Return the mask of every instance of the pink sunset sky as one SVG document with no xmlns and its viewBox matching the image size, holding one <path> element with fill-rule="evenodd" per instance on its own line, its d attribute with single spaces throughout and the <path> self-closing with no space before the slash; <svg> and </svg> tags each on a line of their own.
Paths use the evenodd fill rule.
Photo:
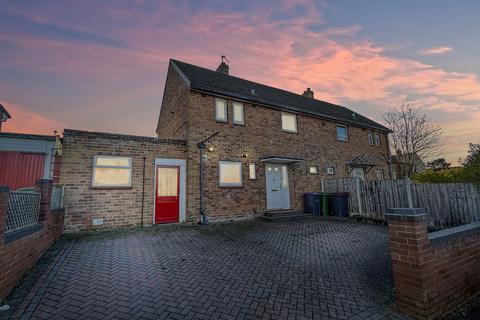
<svg viewBox="0 0 480 320">
<path fill-rule="evenodd" d="M 405 103 L 421 106 L 431 122 L 445 127 L 446 144 L 442 155 L 454 163 L 467 152 L 468 142 L 480 143 L 480 66 L 478 62 L 478 46 L 471 43 L 480 28 L 474 13 L 480 10 L 475 2 L 465 2 L 465 7 L 458 9 L 433 1 L 404 4 L 372 1 L 363 6 L 357 1 L 330 1 L 287 0 L 258 2 L 232 1 L 212 1 L 203 5 L 190 1 L 44 1 L 1 2 L 0 9 L 0 101 L 14 117 L 5 124 L 4 131 L 48 134 L 70 128 L 153 136 L 160 108 L 168 61 L 172 58 L 214 69 L 219 63 L 221 54 L 227 54 L 232 75 L 300 93 L 307 87 L 311 87 L 317 98 L 346 106 L 382 123 L 382 113 Z M 449 15 L 449 21 L 445 27 L 444 15 Z"/>
</svg>

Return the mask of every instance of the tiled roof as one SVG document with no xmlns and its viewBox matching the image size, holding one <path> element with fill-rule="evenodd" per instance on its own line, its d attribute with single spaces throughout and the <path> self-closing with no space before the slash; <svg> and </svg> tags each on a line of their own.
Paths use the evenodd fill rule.
<svg viewBox="0 0 480 320">
<path fill-rule="evenodd" d="M 192 90 L 197 90 L 203 92 L 235 98 L 258 104 L 276 107 L 288 111 L 308 114 L 343 123 L 374 129 L 385 132 L 391 132 L 391 130 L 382 125 L 359 114 L 347 108 L 316 99 L 308 98 L 304 96 L 280 89 L 257 83 L 183 62 L 171 59 L 171 63 L 180 71 Z"/>
</svg>

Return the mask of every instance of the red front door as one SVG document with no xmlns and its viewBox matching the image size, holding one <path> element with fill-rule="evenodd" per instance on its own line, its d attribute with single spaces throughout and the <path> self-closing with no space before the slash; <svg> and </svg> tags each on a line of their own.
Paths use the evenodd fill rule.
<svg viewBox="0 0 480 320">
<path fill-rule="evenodd" d="M 155 223 L 179 222 L 179 167 L 173 166 L 157 166 L 156 197 L 155 206 L 156 204 L 155 213 Z"/>
</svg>

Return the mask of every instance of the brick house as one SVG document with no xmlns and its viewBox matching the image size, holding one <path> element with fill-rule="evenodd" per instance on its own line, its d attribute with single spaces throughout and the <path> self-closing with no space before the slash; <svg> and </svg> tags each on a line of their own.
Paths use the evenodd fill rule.
<svg viewBox="0 0 480 320">
<path fill-rule="evenodd" d="M 72 231 L 88 229 L 99 219 L 103 219 L 103 227 L 110 227 L 167 222 L 197 222 L 203 219 L 210 222 L 225 220 L 251 218 L 273 210 L 303 211 L 303 192 L 320 191 L 322 178 L 356 176 L 366 179 L 379 179 L 390 175 L 388 137 L 389 129 L 347 108 L 314 99 L 314 93 L 309 88 L 302 94 L 296 94 L 228 75 L 229 68 L 223 61 L 215 71 L 174 60 L 170 60 L 157 129 L 158 139 L 151 138 L 69 130 L 64 132 L 63 163 L 61 180 L 65 185 L 66 228 Z M 147 164 L 143 168 L 144 156 Z"/>
</svg>

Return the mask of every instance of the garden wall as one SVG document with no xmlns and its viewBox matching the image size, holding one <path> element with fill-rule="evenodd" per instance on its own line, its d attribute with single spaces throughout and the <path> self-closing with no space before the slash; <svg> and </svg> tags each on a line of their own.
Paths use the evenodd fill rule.
<svg viewBox="0 0 480 320">
<path fill-rule="evenodd" d="M 64 216 L 61 210 L 50 211 L 50 206 L 52 185 L 52 181 L 42 179 L 36 181 L 36 188 L 41 196 L 38 223 L 16 230 L 6 233 L 5 230 L 7 215 L 8 203 L 10 191 L 8 187 L 0 186 L 0 301 L 8 295 L 22 277 L 36 262 L 45 251 L 51 246 L 54 241 L 58 239 L 62 231 Z"/>
<path fill-rule="evenodd" d="M 395 292 L 396 304 L 399 311 L 415 319 L 438 319 L 480 293 L 480 223 L 478 222 L 430 233 L 427 232 L 427 217 L 425 209 L 388 209 L 386 216 L 388 223 L 390 247 L 395 281 Z"/>
</svg>

